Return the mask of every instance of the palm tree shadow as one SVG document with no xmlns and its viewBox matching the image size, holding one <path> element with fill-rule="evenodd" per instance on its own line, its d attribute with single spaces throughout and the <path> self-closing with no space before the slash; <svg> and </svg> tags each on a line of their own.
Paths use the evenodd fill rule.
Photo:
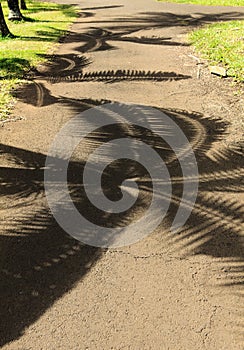
<svg viewBox="0 0 244 350">
<path fill-rule="evenodd" d="M 98 20 L 90 21 L 91 28 L 85 33 L 79 35 L 79 42 L 77 39 L 77 33 L 70 33 L 70 36 L 66 39 L 69 41 L 77 42 L 76 51 L 83 53 L 91 51 L 112 50 L 116 49 L 116 42 L 125 41 L 137 44 L 152 45 L 181 46 L 187 46 L 187 44 L 183 42 L 174 41 L 174 38 L 162 36 L 162 32 L 158 37 L 153 37 L 151 32 L 146 38 L 147 31 L 176 27 L 181 28 L 184 33 L 203 25 L 222 21 L 243 20 L 244 16 L 242 12 L 234 12 L 216 13 L 210 14 L 206 12 L 189 14 L 148 12 L 139 13 L 132 16 L 117 18 L 111 18 L 111 20 L 102 20 L 100 24 L 104 27 L 99 27 L 100 22 Z M 83 44 L 79 45 L 80 40 Z"/>
<path fill-rule="evenodd" d="M 45 155 L 8 146 L 1 145 L 1 154 L 10 164 L 6 167 L 1 167 L 0 174 L 1 179 L 4 184 L 1 188 L 1 196 L 13 199 L 14 204 L 21 198 L 21 205 L 9 205 L 15 213 L 15 217 L 1 223 L 2 233 L 0 243 L 1 297 L 0 306 L 1 313 L 0 344 L 2 345 L 21 336 L 26 328 L 42 315 L 45 310 L 77 283 L 90 269 L 102 255 L 103 250 L 83 245 L 71 238 L 57 225 L 48 208 L 45 204 L 38 204 L 44 193 L 43 171 L 45 164 Z"/>
<path fill-rule="evenodd" d="M 43 314 L 55 301 L 61 297 L 81 279 L 92 267 L 100 257 L 102 252 L 95 248 L 80 245 L 77 241 L 71 240 L 58 226 L 47 212 L 47 208 L 30 216 L 24 215 L 23 221 L 21 222 L 23 231 L 28 231 L 28 234 L 22 233 L 20 238 L 18 231 L 14 236 L 6 237 L 2 236 L 0 244 L 1 248 L 1 305 L 2 323 L 0 336 L 1 342 L 1 346 L 10 341 L 18 338 L 23 334 L 24 330 Z"/>
<path fill-rule="evenodd" d="M 103 255 L 103 249 L 86 246 L 71 238 L 57 225 L 46 204 L 44 193 L 44 179 L 45 155 L 1 144 L 1 155 L 5 160 L 5 166 L 0 168 L 0 175 L 2 183 L 1 194 L 9 203 L 10 210 L 15 210 L 16 215 L 2 222 L 2 233 L 0 241 L 1 261 L 1 309 L 3 324 L 1 328 L 1 345 L 21 336 L 26 328 L 42 315 L 57 299 L 61 297 L 88 273 L 90 269 Z M 231 272 L 234 276 L 229 283 L 242 286 L 244 277 L 243 269 L 244 253 L 239 223 L 241 211 L 239 202 L 231 200 L 221 201 L 216 192 L 223 193 L 227 185 L 227 190 L 234 193 L 240 189 L 242 158 L 238 148 L 219 150 L 214 147 L 215 143 L 224 138 L 228 125 L 221 120 L 212 120 L 196 113 L 189 113 L 184 110 L 162 110 L 177 123 L 187 136 L 193 147 L 199 168 L 199 192 L 195 207 L 188 221 L 177 238 L 182 244 L 182 249 L 190 248 L 192 254 L 204 254 L 215 257 L 225 258 L 227 262 L 235 259 L 239 262 Z M 148 207 L 153 189 L 147 172 L 139 164 L 140 156 L 137 163 L 120 160 L 105 169 L 103 176 L 104 193 L 112 200 L 117 200 L 121 197 L 120 186 L 124 179 L 137 178 L 139 189 L 143 194 L 131 209 L 121 214 L 106 214 L 94 207 L 87 198 L 80 176 L 84 168 L 85 161 L 72 159 L 69 167 L 68 182 L 71 195 L 78 210 L 95 224 L 104 225 L 109 222 L 110 227 L 129 225 L 138 211 Z M 173 153 L 169 146 L 150 131 L 150 115 L 144 128 L 122 124 L 102 128 L 89 135 L 86 141 L 90 152 L 103 143 L 120 137 L 130 137 L 147 143 L 157 151 L 168 167 L 173 185 L 172 201 L 164 221 L 169 228 L 179 206 L 183 185 L 181 170 L 177 159 L 171 160 Z M 79 113 L 93 106 L 105 105 L 112 101 L 78 100 L 61 97 L 50 97 L 42 99 L 45 106 L 46 100 L 66 106 L 74 112 Z M 110 113 L 111 124 L 116 121 Z M 139 149 L 135 148 L 133 152 L 139 155 Z M 234 279 L 237 270 L 239 280 Z M 117 151 L 110 149 L 111 155 Z M 44 94 L 50 94 L 47 89 Z"/>
</svg>

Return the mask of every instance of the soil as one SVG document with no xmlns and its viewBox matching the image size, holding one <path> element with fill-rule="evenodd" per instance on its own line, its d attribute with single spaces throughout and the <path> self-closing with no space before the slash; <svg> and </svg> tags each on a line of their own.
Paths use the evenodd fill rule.
<svg viewBox="0 0 244 350">
<path fill-rule="evenodd" d="M 203 24 L 233 19 L 244 18 L 244 8 L 214 7 L 161 3 L 150 0 L 120 0 L 113 3 L 108 0 L 84 1 L 80 4 L 81 14 L 60 46 L 48 59 L 48 63 L 28 73 L 28 82 L 16 92 L 17 102 L 9 122 L 2 123 L 0 130 L 1 146 L 1 232 L 0 236 L 1 314 L 0 344 L 4 350 L 111 349 L 151 349 L 155 350 L 204 349 L 243 350 L 243 301 L 244 265 L 243 224 L 243 133 L 244 113 L 242 87 L 233 85 L 230 78 L 222 79 L 209 73 L 207 66 L 187 43 L 187 32 Z M 46 155 L 56 134 L 66 122 L 79 113 L 106 102 L 132 103 L 159 108 L 178 122 L 193 147 L 199 167 L 199 190 L 196 204 L 188 221 L 178 234 L 170 233 L 168 222 L 163 222 L 151 235 L 134 245 L 113 249 L 105 249 L 87 246 L 67 235 L 54 220 L 46 201 L 44 187 L 44 171 Z M 112 128 L 109 133 L 88 139 L 85 146 L 80 147 L 72 162 L 71 182 L 74 187 L 78 184 L 79 174 L 88 153 L 100 144 L 118 134 L 118 130 Z M 81 209 L 88 212 L 93 220 L 98 213 L 81 202 Z M 151 201 L 150 186 L 142 188 L 144 201 Z M 115 175 L 109 187 L 118 186 Z M 171 167 L 170 172 L 175 180 L 178 176 Z M 143 215 L 143 205 L 138 213 Z M 137 130 L 141 139 L 145 136 Z"/>
</svg>

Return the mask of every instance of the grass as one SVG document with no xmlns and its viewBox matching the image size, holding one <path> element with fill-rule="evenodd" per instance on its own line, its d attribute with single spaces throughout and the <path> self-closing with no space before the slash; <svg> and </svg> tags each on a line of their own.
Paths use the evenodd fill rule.
<svg viewBox="0 0 244 350">
<path fill-rule="evenodd" d="M 210 6 L 244 6 L 244 0 L 165 0 L 167 1 L 161 0 L 157 0 L 160 1 L 165 2 L 184 3 L 201 5 Z"/>
<path fill-rule="evenodd" d="M 64 35 L 70 25 L 77 16 L 77 12 L 76 8 L 68 5 L 61 5 L 50 3 L 44 3 L 29 1 L 27 3 L 28 10 L 22 12 L 28 21 L 14 22 L 7 22 L 8 26 L 13 35 L 17 37 L 13 39 L 0 37 L 0 119 L 7 117 L 10 111 L 13 100 L 11 92 L 17 85 L 22 82 L 23 73 L 31 67 L 35 66 L 45 60 L 44 55 L 55 48 L 54 43 L 57 43 L 59 38 Z M 7 19 L 7 9 L 6 2 L 3 2 L 2 5 L 5 16 Z"/>
<path fill-rule="evenodd" d="M 227 75 L 233 77 L 238 81 L 244 81 L 244 23 L 241 21 L 230 21 L 228 22 L 224 22 L 208 25 L 198 30 L 194 31 L 190 34 L 190 40 L 198 52 L 202 54 L 202 56 L 208 60 L 210 64 L 216 65 L 220 65 L 227 68 Z"/>
</svg>

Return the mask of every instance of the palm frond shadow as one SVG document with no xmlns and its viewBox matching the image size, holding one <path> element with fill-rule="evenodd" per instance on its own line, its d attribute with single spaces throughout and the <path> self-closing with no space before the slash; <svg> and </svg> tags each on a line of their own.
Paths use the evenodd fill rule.
<svg viewBox="0 0 244 350">
<path fill-rule="evenodd" d="M 174 46 L 175 45 L 188 45 L 180 41 L 176 43 L 173 38 L 166 36 L 152 37 L 152 33 L 149 33 L 149 37 L 146 36 L 147 31 L 151 31 L 153 29 L 160 29 L 172 27 L 181 27 L 183 32 L 202 25 L 222 21 L 243 20 L 244 16 L 242 12 L 229 12 L 212 14 L 206 13 L 184 14 L 150 12 L 143 12 L 131 16 L 118 18 L 111 18 L 111 20 L 102 20 L 101 22 L 102 28 L 99 28 L 99 21 L 95 19 L 87 23 L 91 25 L 91 29 L 86 33 L 79 35 L 79 40 L 77 40 L 77 33 L 70 33 L 68 40 L 79 43 L 81 41 L 85 44 L 77 45 L 76 50 L 82 53 L 91 51 L 112 50 L 117 48 L 113 44 L 117 42 L 125 41 L 137 44 L 164 45 Z"/>
<path fill-rule="evenodd" d="M 75 74 L 66 76 L 64 78 L 60 77 L 50 77 L 49 80 L 52 83 L 67 82 L 103 82 L 107 84 L 112 83 L 124 81 L 154 81 L 161 82 L 159 81 L 178 80 L 188 79 L 192 77 L 188 75 L 178 74 L 174 72 L 149 71 L 133 70 L 116 70 L 118 71 L 110 70 L 106 71 L 101 71 L 84 73 L 80 73 L 76 76 Z"/>
<path fill-rule="evenodd" d="M 43 179 L 46 155 L 1 144 L 1 154 L 6 161 L 4 166 L 0 168 L 0 177 L 3 184 L 1 193 L 6 200 L 9 208 L 21 198 L 21 208 L 16 207 L 16 214 L 14 218 L 7 215 L 5 221 L 1 223 L 3 233 L 0 239 L 2 285 L 1 311 L 4 316 L 4 322 L 1 332 L 1 345 L 20 336 L 26 327 L 32 323 L 59 298 L 77 283 L 102 256 L 105 250 L 85 246 L 67 236 L 54 220 L 45 202 Z M 244 279 L 244 252 L 241 231 L 241 207 L 237 201 L 219 196 L 215 194 L 225 190 L 226 182 L 229 190 L 240 185 L 243 175 L 241 168 L 243 161 L 239 148 L 215 151 L 215 144 L 226 136 L 227 124 L 220 120 L 214 120 L 195 113 L 172 109 L 163 111 L 177 123 L 187 136 L 194 150 L 199 168 L 199 192 L 196 204 L 191 216 L 180 234 L 175 237 L 175 244 L 180 241 L 182 251 L 224 258 L 226 262 L 235 260 L 236 264 L 228 273 L 227 285 L 242 286 Z M 69 165 L 68 182 L 71 196 L 77 208 L 86 218 L 99 225 L 111 227 L 122 227 L 129 224 L 141 210 L 146 210 L 150 202 L 153 191 L 150 176 L 140 164 L 140 156 L 137 162 L 122 160 L 115 161 L 105 169 L 102 179 L 103 190 L 108 198 L 115 201 L 121 198 L 120 184 L 125 179 L 136 179 L 140 190 L 140 194 L 134 206 L 123 214 L 107 214 L 96 208 L 87 198 L 80 176 L 87 159 L 76 159 L 75 154 Z M 96 130 L 85 139 L 86 148 L 92 153 L 102 143 L 121 137 L 135 138 L 148 144 L 156 150 L 167 165 L 172 181 L 172 201 L 163 224 L 170 227 L 181 200 L 183 181 L 180 166 L 168 144 L 150 131 L 151 116 L 149 115 L 144 129 L 134 125 L 121 124 L 113 125 L 119 116 L 110 115 L 112 125 Z M 48 97 L 47 99 L 65 106 L 74 112 L 79 113 L 93 106 L 105 105 L 108 101 Z M 139 154 L 139 148 L 132 149 L 135 155 Z M 116 154 L 116 149 L 110 148 L 111 155 Z M 190 178 L 185 181 L 195 181 L 198 179 Z M 107 159 L 101 155 L 101 163 Z M 22 206 L 24 198 L 26 206 Z M 84 231 L 84 237 L 89 233 Z M 45 96 L 42 101 L 45 105 Z M 96 166 L 91 170 L 96 171 Z"/>
<path fill-rule="evenodd" d="M 125 6 L 123 5 L 106 5 L 104 6 L 91 7 L 87 8 L 82 8 L 82 10 L 97 10 L 95 11 L 100 10 L 104 10 L 114 8 L 119 8 Z"/>
<path fill-rule="evenodd" d="M 45 59 L 45 64 L 39 67 L 35 68 L 31 68 L 25 75 L 26 79 L 40 78 L 59 77 L 66 77 L 67 75 L 81 73 L 85 67 L 91 64 L 91 60 L 82 55 L 71 54 L 61 55 L 55 54 L 51 55 L 45 54 L 43 55 L 39 55 L 41 59 Z"/>
<path fill-rule="evenodd" d="M 109 70 L 90 72 L 83 72 L 84 68 L 91 63 L 83 54 L 95 51 L 116 50 L 115 42 L 130 42 L 135 44 L 152 45 L 157 45 L 180 46 L 189 45 L 184 42 L 177 42 L 172 38 L 167 36 L 159 36 L 153 37 L 151 32 L 148 38 L 145 34 L 153 29 L 173 27 L 192 28 L 207 23 L 243 19 L 243 13 L 233 12 L 229 12 L 218 14 L 210 14 L 198 13 L 193 16 L 189 14 L 185 15 L 181 15 L 170 13 L 166 13 L 160 14 L 152 12 L 145 12 L 131 17 L 111 20 L 110 26 L 103 22 L 106 27 L 101 28 L 97 27 L 99 23 L 96 19 L 93 23 L 97 26 L 91 28 L 85 33 L 77 33 L 70 31 L 68 36 L 64 41 L 77 44 L 75 50 L 80 54 L 64 55 L 54 55 L 46 58 L 51 58 L 52 65 L 45 65 L 44 71 L 40 71 L 33 69 L 24 76 L 28 79 L 38 78 L 46 79 L 52 82 L 73 81 L 101 81 L 109 83 L 127 80 L 152 80 L 159 81 L 170 80 L 187 79 L 190 77 L 172 72 L 147 72 L 138 70 L 132 71 L 125 70 L 109 71 Z M 118 22 L 124 23 L 119 27 Z"/>
<path fill-rule="evenodd" d="M 195 27 L 200 25 L 205 24 L 223 21 L 240 20 L 244 18 L 243 12 L 233 11 L 210 13 L 208 11 L 204 12 L 189 13 L 183 14 L 168 12 L 161 12 L 163 13 L 155 12 L 148 11 L 146 12 L 142 12 L 126 17 L 127 16 L 122 17 L 112 18 L 109 20 L 102 20 L 101 23 L 105 24 L 107 30 L 121 30 L 127 27 L 132 30 L 137 28 L 142 29 L 147 27 L 150 28 L 160 27 L 160 28 L 173 26 L 174 27 Z M 94 19 L 95 20 L 86 23 L 97 25 L 100 23 L 99 21 Z"/>
<path fill-rule="evenodd" d="M 152 81 L 159 82 L 171 80 L 182 80 L 191 78 L 191 76 L 182 74 L 178 74 L 174 72 L 151 71 L 139 70 L 109 70 L 88 72 L 84 72 L 84 68 L 92 62 L 85 57 L 80 55 L 71 55 L 53 56 L 44 56 L 50 60 L 46 64 L 40 67 L 39 69 L 33 68 L 25 74 L 25 78 L 29 80 L 37 79 L 41 81 L 47 81 L 53 84 L 63 82 L 67 83 L 74 82 L 97 82 L 112 83 L 124 81 Z"/>
<path fill-rule="evenodd" d="M 53 82 L 70 81 L 100 81 L 109 83 L 127 80 L 150 80 L 159 81 L 185 79 L 190 77 L 172 72 L 129 71 L 122 70 L 115 72 L 107 70 L 101 72 L 84 72 L 84 68 L 92 62 L 82 54 L 93 51 L 116 50 L 115 42 L 130 42 L 135 44 L 152 45 L 166 45 L 170 46 L 175 45 L 188 45 L 185 43 L 176 41 L 167 35 L 165 36 L 153 37 L 151 32 L 147 38 L 146 34 L 147 30 L 172 27 L 192 28 L 207 23 L 211 23 L 219 21 L 225 21 L 243 19 L 243 13 L 235 12 L 230 12 L 215 14 L 196 13 L 194 16 L 189 14 L 183 15 L 168 13 L 161 14 L 152 12 L 145 12 L 131 17 L 118 19 L 112 19 L 107 23 L 103 21 L 103 26 L 107 24 L 107 26 L 102 28 L 96 26 L 100 23 L 96 20 L 89 22 L 97 27 L 92 27 L 85 33 L 75 33 L 70 31 L 68 36 L 65 40 L 67 42 L 77 43 L 76 50 L 79 54 L 64 55 L 60 56 L 58 55 L 44 56 L 50 63 L 44 65 L 41 70 L 34 68 L 30 69 L 23 77 L 31 80 L 34 78 L 46 79 Z M 49 40 L 54 33 L 52 27 L 49 32 L 41 33 L 46 37 L 41 40 Z M 14 65 L 9 71 L 8 75 L 16 75 L 15 69 Z M 23 65 L 26 70 L 30 65 L 26 61 Z M 111 7 L 121 7 L 121 5 L 115 5 Z M 25 37 L 25 41 L 33 39 Z M 99 10 L 99 8 L 94 8 L 94 10 Z M 144 31 L 141 35 L 140 31 Z M 63 40 L 62 36 L 60 40 Z"/>
</svg>

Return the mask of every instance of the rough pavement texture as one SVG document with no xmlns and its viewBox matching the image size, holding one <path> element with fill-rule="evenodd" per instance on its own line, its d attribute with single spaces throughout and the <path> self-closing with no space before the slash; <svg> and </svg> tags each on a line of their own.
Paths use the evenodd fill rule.
<svg viewBox="0 0 244 350">
<path fill-rule="evenodd" d="M 0 176 L 2 181 L 0 255 L 1 281 L 1 343 L 3 350 L 112 349 L 152 349 L 156 350 L 203 349 L 243 349 L 243 303 L 244 259 L 242 219 L 243 187 L 243 160 L 240 147 L 243 130 L 243 99 L 233 93 L 230 82 L 210 75 L 203 61 L 197 59 L 193 49 L 187 45 L 186 32 L 201 24 L 244 17 L 244 8 L 210 7 L 158 3 L 151 0 L 91 0 L 80 3 L 82 11 L 70 34 L 45 66 L 30 74 L 30 83 L 17 92 L 18 101 L 12 116 L 25 118 L 5 124 L 0 130 L 1 146 L 1 161 Z M 165 222 L 148 238 L 130 247 L 106 250 L 84 246 L 66 235 L 57 225 L 51 215 L 45 199 L 43 185 L 43 169 L 47 152 L 55 135 L 64 123 L 79 112 L 107 101 L 132 102 L 161 108 L 179 124 L 188 137 L 195 151 L 199 167 L 199 193 L 196 205 L 189 221 L 178 235 L 171 235 Z M 74 155 L 73 174 L 80 171 L 88 153 L 98 144 L 118 134 L 118 130 L 111 130 L 100 137 L 92 138 Z M 144 198 L 150 200 L 150 188 L 144 185 Z M 118 186 L 115 174 L 110 186 Z M 137 129 L 137 136 L 143 140 L 143 136 Z M 77 185 L 74 174 L 70 181 Z M 173 172 L 172 176 L 176 183 L 178 177 Z M 154 72 L 162 72 L 157 77 Z"/>
</svg>

